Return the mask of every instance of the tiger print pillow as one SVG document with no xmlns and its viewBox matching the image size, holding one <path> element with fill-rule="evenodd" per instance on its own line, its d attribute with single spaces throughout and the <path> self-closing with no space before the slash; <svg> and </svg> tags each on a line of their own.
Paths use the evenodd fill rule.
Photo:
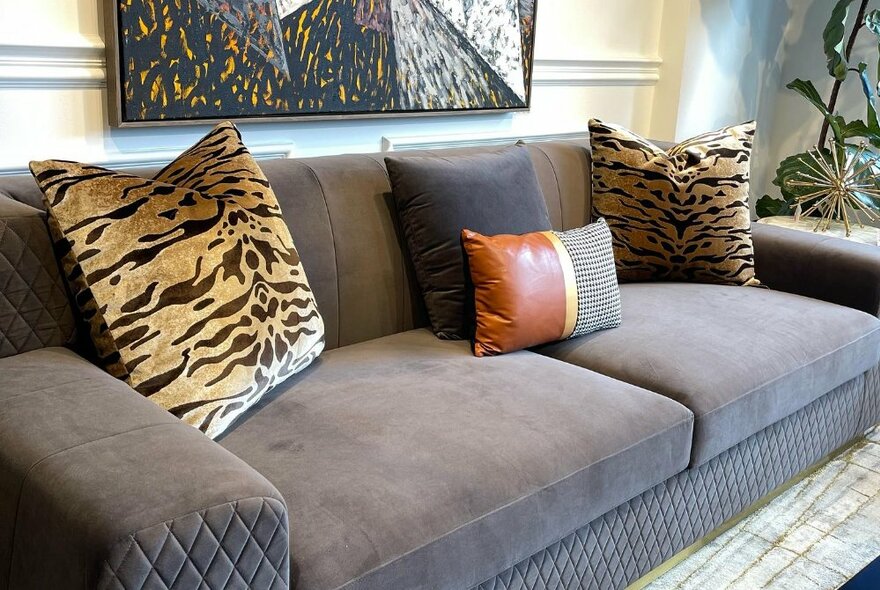
<svg viewBox="0 0 880 590">
<path fill-rule="evenodd" d="M 107 370 L 178 417 L 214 438 L 275 385 L 309 365 L 324 349 L 324 327 L 293 242 L 272 189 L 233 125 L 225 122 L 150 180 L 98 167 L 64 161 L 33 162 L 30 169 L 44 193 L 52 230 L 66 275 L 98 353 Z"/>
<path fill-rule="evenodd" d="M 604 217 L 612 231 L 618 278 L 622 281 L 670 280 L 739 285 L 755 285 L 754 258 L 750 226 L 749 191 L 749 163 L 755 124 L 751 122 L 729 127 L 689 139 L 665 151 L 628 130 L 592 119 L 589 124 L 592 153 L 592 212 L 594 218 Z"/>
</svg>

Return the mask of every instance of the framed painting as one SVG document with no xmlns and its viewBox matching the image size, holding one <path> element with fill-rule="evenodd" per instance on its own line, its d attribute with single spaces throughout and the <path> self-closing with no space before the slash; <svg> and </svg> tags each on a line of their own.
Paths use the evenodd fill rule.
<svg viewBox="0 0 880 590">
<path fill-rule="evenodd" d="M 530 104 L 536 0 L 105 0 L 110 124 L 117 126 L 196 123 L 230 119 L 261 120 L 464 113 L 529 109 Z"/>
</svg>

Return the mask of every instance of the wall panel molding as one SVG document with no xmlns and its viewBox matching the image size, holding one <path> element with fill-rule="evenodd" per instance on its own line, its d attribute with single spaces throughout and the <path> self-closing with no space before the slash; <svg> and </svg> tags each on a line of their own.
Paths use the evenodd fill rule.
<svg viewBox="0 0 880 590">
<path fill-rule="evenodd" d="M 565 141 L 586 140 L 590 137 L 586 131 L 573 131 L 567 132 L 536 134 L 523 133 L 519 134 L 508 132 L 494 133 L 396 137 L 382 137 L 382 151 L 387 152 L 413 150 L 425 150 L 467 147 L 479 147 L 508 145 L 521 140 L 528 143 L 546 141 Z"/>
<path fill-rule="evenodd" d="M 0 44 L 0 88 L 12 89 L 47 88 L 104 88 L 106 84 L 106 70 L 103 44 L 100 39 L 84 37 L 63 45 L 26 45 Z M 533 85 L 538 86 L 620 86 L 653 85 L 659 81 L 662 61 L 658 58 L 635 56 L 582 60 L 574 59 L 536 60 L 534 66 Z"/>
<path fill-rule="evenodd" d="M 103 45 L 99 41 L 92 41 L 83 37 L 83 43 L 51 46 L 43 45 L 22 45 L 0 44 L 0 89 L 20 89 L 43 88 L 47 89 L 86 88 L 102 88 L 106 86 L 106 71 Z"/>
<path fill-rule="evenodd" d="M 583 60 L 571 59 L 549 60 L 536 60 L 534 65 L 533 86 L 635 86 L 656 85 L 660 78 L 661 59 L 653 57 L 627 57 Z"/>
<path fill-rule="evenodd" d="M 91 161 L 87 158 L 83 159 L 95 165 L 111 169 L 154 168 L 162 167 L 172 161 L 184 151 L 186 147 L 177 149 L 140 150 L 114 154 L 108 154 L 102 159 Z M 291 143 L 248 146 L 249 151 L 257 160 L 283 158 L 290 158 L 295 147 Z M 29 174 L 28 166 L 14 165 L 0 165 L 0 176 L 6 176 L 24 174 Z"/>
</svg>

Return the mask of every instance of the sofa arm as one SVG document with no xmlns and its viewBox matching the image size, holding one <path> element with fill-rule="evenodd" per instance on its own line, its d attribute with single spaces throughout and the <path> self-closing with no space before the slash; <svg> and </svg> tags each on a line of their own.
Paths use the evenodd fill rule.
<svg viewBox="0 0 880 590">
<path fill-rule="evenodd" d="M 847 306 L 878 316 L 880 312 L 880 247 L 822 235 L 758 223 L 753 223 L 752 230 L 755 253 L 755 267 L 757 279 L 771 288 Z"/>
<path fill-rule="evenodd" d="M 262 475 L 219 445 L 68 350 L 49 347 L 0 360 L 0 589 L 59 588 L 285 588 L 289 586 L 289 550 L 287 512 L 283 497 Z"/>
</svg>

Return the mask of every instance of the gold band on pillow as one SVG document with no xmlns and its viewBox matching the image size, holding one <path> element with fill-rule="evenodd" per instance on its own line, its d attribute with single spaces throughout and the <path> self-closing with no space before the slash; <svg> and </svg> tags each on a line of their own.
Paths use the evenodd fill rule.
<svg viewBox="0 0 880 590">
<path fill-rule="evenodd" d="M 566 339 L 570 337 L 574 331 L 577 323 L 578 295 L 575 274 L 575 270 L 570 257 L 563 244 L 554 232 L 541 232 L 550 242 L 556 251 L 558 256 L 564 280 L 565 288 L 565 323 L 563 331 L 558 339 Z"/>
</svg>

